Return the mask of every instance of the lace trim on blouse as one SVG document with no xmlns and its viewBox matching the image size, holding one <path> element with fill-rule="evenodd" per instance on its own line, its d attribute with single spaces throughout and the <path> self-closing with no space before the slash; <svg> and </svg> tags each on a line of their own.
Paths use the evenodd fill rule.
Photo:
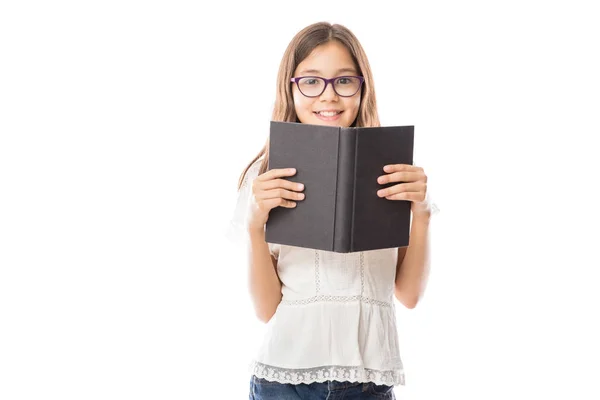
<svg viewBox="0 0 600 400">
<path fill-rule="evenodd" d="M 252 361 L 249 366 L 250 372 L 257 377 L 281 383 L 299 384 L 300 383 L 309 384 L 315 382 L 322 382 L 330 380 L 357 382 L 372 382 L 378 385 L 405 385 L 405 378 L 403 369 L 381 371 L 357 366 L 340 366 L 332 365 L 301 369 L 293 369 L 281 368 Z"/>
<path fill-rule="evenodd" d="M 310 298 L 294 300 L 287 300 L 283 299 L 280 303 L 284 305 L 304 305 L 320 301 L 345 302 L 359 301 L 373 305 L 377 305 L 383 307 L 394 308 L 394 304 L 389 302 L 369 298 L 363 295 L 364 291 L 364 252 L 359 252 L 361 283 L 361 295 L 356 295 L 348 296 L 328 295 L 320 294 L 320 277 L 319 272 L 320 260 L 319 253 L 316 249 L 314 253 L 316 295 Z M 347 254 L 342 254 L 342 256 L 347 256 Z"/>
<path fill-rule="evenodd" d="M 311 298 L 296 300 L 282 300 L 280 304 L 289 305 L 304 305 L 320 301 L 344 302 L 359 301 L 370 304 L 379 306 L 384 307 L 392 308 L 393 304 L 359 295 L 349 296 L 320 295 Z"/>
</svg>

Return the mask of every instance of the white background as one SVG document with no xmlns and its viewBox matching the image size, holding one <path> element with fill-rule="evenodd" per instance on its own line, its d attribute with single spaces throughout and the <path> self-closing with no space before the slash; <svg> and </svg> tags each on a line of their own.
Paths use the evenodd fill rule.
<svg viewBox="0 0 600 400">
<path fill-rule="evenodd" d="M 432 273 L 425 298 L 414 310 L 397 309 L 407 387 L 396 396 L 406 399 L 598 399 L 598 294 L 598 147 L 600 98 L 599 23 L 591 1 L 415 2 L 300 2 L 287 5 L 246 2 L 202 6 L 196 1 L 120 1 L 92 2 L 1 2 L 0 16 L 0 399 L 240 399 L 248 397 L 249 377 L 245 367 L 262 339 L 264 326 L 255 318 L 247 289 L 247 269 L 239 249 L 233 249 L 223 237 L 234 206 L 238 173 L 265 143 L 274 100 L 277 68 L 288 42 L 303 26 L 323 20 L 347 25 L 360 39 L 372 65 L 382 124 L 415 124 L 416 158 L 430 178 L 430 191 L 441 211 L 432 221 Z"/>
</svg>

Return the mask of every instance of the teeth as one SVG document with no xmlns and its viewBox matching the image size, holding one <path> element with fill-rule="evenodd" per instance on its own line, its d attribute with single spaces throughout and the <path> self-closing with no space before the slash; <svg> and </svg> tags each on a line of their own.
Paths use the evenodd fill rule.
<svg viewBox="0 0 600 400">
<path fill-rule="evenodd" d="M 341 112 L 331 111 L 332 112 L 326 111 L 322 111 L 317 113 L 319 114 L 326 117 L 331 117 L 336 115 L 340 113 Z"/>
</svg>

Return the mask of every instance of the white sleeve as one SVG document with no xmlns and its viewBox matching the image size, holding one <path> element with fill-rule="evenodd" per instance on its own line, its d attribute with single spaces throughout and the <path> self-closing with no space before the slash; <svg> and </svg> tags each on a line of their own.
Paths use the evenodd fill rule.
<svg viewBox="0 0 600 400">
<path fill-rule="evenodd" d="M 424 201 L 417 204 L 417 210 L 424 210 L 429 209 L 431 213 L 431 216 L 435 215 L 441 211 L 435 202 L 433 202 L 433 197 L 431 196 L 429 188 L 428 188 L 426 193 L 426 197 Z"/>
<path fill-rule="evenodd" d="M 440 210 L 436 203 L 433 200 L 433 196 L 431 195 L 431 191 L 429 187 L 427 189 L 426 196 L 423 202 L 417 203 L 416 209 L 419 210 L 425 210 L 429 209 L 431 213 L 431 216 L 435 215 L 440 212 Z M 415 164 L 413 165 L 421 165 L 419 164 L 413 163 Z"/>
<path fill-rule="evenodd" d="M 247 240 L 247 236 L 245 230 L 247 219 L 252 198 L 252 183 L 258 175 L 262 159 L 255 162 L 248 170 L 241 186 L 238 191 L 236 204 L 225 236 L 234 244 L 243 244 Z"/>
<path fill-rule="evenodd" d="M 226 237 L 234 244 L 244 244 L 248 238 L 246 232 L 246 225 L 252 198 L 252 184 L 258 175 L 262 162 L 262 158 L 251 165 L 238 192 L 237 199 L 234 210 L 227 229 Z"/>
<path fill-rule="evenodd" d="M 236 245 L 247 244 L 248 236 L 246 232 L 247 220 L 252 199 L 252 184 L 258 175 L 262 159 L 258 159 L 249 169 L 238 193 L 237 200 L 232 217 L 230 220 L 226 235 L 229 240 Z M 268 243 L 270 254 L 277 259 L 279 255 L 280 245 Z"/>
<path fill-rule="evenodd" d="M 268 244 L 271 255 L 276 259 L 279 259 L 279 254 L 281 249 L 281 245 L 280 244 L 270 243 Z"/>
</svg>

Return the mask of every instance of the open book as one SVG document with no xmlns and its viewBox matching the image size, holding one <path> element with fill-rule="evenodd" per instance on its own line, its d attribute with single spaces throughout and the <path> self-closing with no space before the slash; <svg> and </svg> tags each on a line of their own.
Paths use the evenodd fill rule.
<svg viewBox="0 0 600 400">
<path fill-rule="evenodd" d="M 338 127 L 270 121 L 269 169 L 284 168 L 296 168 L 296 175 L 282 179 L 304 184 L 305 200 L 298 200 L 295 208 L 277 207 L 271 210 L 266 226 L 266 242 L 345 253 L 408 246 L 410 229 L 411 202 L 406 200 L 390 200 L 377 196 L 377 190 L 400 183 L 379 184 L 376 178 L 387 173 L 382 168 L 388 164 L 413 164 L 414 126 L 364 127 Z"/>
</svg>

